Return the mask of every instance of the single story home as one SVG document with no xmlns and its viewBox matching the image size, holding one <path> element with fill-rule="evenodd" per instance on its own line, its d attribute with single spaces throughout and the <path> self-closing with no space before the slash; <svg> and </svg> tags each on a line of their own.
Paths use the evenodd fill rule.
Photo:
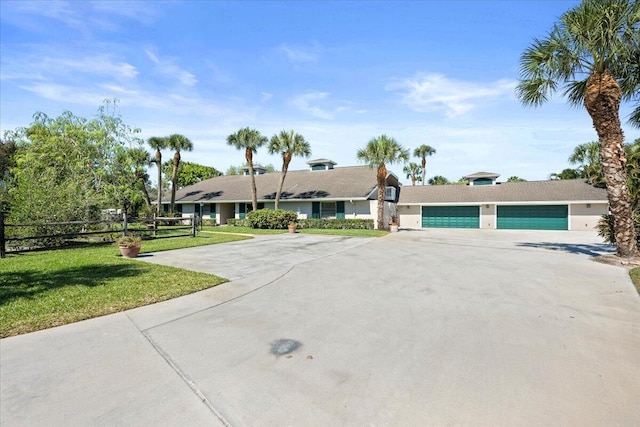
<svg viewBox="0 0 640 427">
<path fill-rule="evenodd" d="M 594 230 L 601 216 L 608 213 L 608 201 L 605 189 L 592 186 L 581 179 L 514 182 L 497 182 L 498 174 L 486 172 L 479 172 L 465 177 L 469 185 L 448 185 L 404 186 L 401 191 L 397 207 L 399 226 L 410 228 L 462 228 L 560 230 Z"/>
<path fill-rule="evenodd" d="M 336 163 L 327 159 L 318 159 L 307 162 L 309 170 L 291 170 L 287 172 L 278 208 L 297 212 L 299 219 L 314 218 L 356 218 L 377 220 L 377 187 L 376 168 L 365 166 L 335 167 Z M 244 175 L 219 176 L 179 189 L 176 193 L 176 209 L 185 216 L 194 214 L 201 217 L 215 219 L 217 224 L 226 224 L 228 219 L 233 218 L 244 219 L 247 212 L 252 209 L 252 198 L 248 168 L 244 168 Z M 255 166 L 254 171 L 257 193 L 258 208 L 274 209 L 274 201 L 281 174 L 280 172 L 268 173 L 261 166 Z M 392 208 L 398 200 L 400 185 L 397 177 L 392 173 L 388 173 L 386 180 L 385 224 L 391 217 Z M 163 206 L 167 211 L 170 198 L 164 195 Z"/>
</svg>

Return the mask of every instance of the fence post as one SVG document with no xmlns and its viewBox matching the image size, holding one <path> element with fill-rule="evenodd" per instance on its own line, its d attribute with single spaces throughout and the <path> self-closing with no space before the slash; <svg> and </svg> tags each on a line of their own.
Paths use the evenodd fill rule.
<svg viewBox="0 0 640 427">
<path fill-rule="evenodd" d="M 126 212 L 123 212 L 123 236 L 127 234 L 127 216 Z"/>
<path fill-rule="evenodd" d="M 5 239 L 5 225 L 4 212 L 0 210 L 0 258 L 5 258 L 6 256 Z"/>
<path fill-rule="evenodd" d="M 191 216 L 192 221 L 192 225 L 191 236 L 194 237 L 196 236 L 196 218 L 195 214 L 192 214 L 192 218 Z"/>
<path fill-rule="evenodd" d="M 156 217 L 157 219 L 157 215 L 155 211 L 153 214 L 153 237 L 156 238 L 157 236 L 157 231 L 158 223 Z"/>
</svg>

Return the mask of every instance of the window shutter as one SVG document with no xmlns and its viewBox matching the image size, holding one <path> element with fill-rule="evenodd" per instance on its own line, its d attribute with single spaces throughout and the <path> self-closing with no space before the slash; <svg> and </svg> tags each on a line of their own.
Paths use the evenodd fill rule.
<svg viewBox="0 0 640 427">
<path fill-rule="evenodd" d="M 320 202 L 312 202 L 312 218 L 320 218 Z"/>
<path fill-rule="evenodd" d="M 340 219 L 344 219 L 345 217 L 345 202 L 343 201 L 338 201 L 336 205 L 336 218 Z"/>
</svg>

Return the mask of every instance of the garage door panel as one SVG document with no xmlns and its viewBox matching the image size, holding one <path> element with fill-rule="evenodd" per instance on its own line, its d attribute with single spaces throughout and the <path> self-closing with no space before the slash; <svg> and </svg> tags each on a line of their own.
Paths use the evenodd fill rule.
<svg viewBox="0 0 640 427">
<path fill-rule="evenodd" d="M 529 206 L 524 205 L 522 206 L 498 206 L 497 211 L 497 229 L 526 229 L 549 230 L 568 230 L 568 205 L 551 205 Z"/>
<path fill-rule="evenodd" d="M 422 226 L 428 228 L 479 228 L 480 223 L 479 218 L 479 206 L 422 206 Z"/>
</svg>

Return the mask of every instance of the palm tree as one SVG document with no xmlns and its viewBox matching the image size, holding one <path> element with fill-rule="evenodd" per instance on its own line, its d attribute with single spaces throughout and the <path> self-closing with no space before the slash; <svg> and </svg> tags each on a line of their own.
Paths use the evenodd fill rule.
<svg viewBox="0 0 640 427">
<path fill-rule="evenodd" d="M 283 161 L 281 175 L 275 199 L 275 209 L 277 210 L 279 206 L 279 202 L 284 182 L 290 162 L 293 156 L 301 156 L 308 157 L 311 153 L 310 144 L 305 140 L 303 136 L 291 130 L 289 131 L 283 130 L 278 134 L 273 136 L 270 141 L 268 147 L 268 152 L 271 154 L 281 153 Z"/>
<path fill-rule="evenodd" d="M 596 140 L 588 143 L 577 145 L 568 160 L 571 164 L 578 164 L 579 166 L 578 170 L 581 172 L 581 177 L 587 179 L 592 185 L 606 184 L 604 177 L 602 174 L 602 168 L 600 162 L 600 144 Z"/>
<path fill-rule="evenodd" d="M 166 149 L 168 144 L 167 138 L 161 137 L 150 137 L 147 142 L 150 147 L 156 150 L 155 157 L 153 161 L 157 168 L 158 172 L 158 183 L 157 181 L 158 189 L 158 201 L 157 210 L 159 216 L 162 211 L 162 155 L 161 150 Z"/>
<path fill-rule="evenodd" d="M 173 158 L 172 188 L 170 207 L 170 212 L 173 213 L 174 209 L 176 189 L 177 189 L 178 171 L 181 158 L 180 151 L 192 151 L 193 145 L 191 141 L 183 135 L 177 134 L 173 134 L 167 138 L 167 142 L 168 148 L 175 151 Z"/>
<path fill-rule="evenodd" d="M 444 176 L 436 175 L 428 180 L 428 184 L 433 185 L 441 185 L 450 184 L 449 180 L 445 177 Z"/>
<path fill-rule="evenodd" d="M 143 193 L 145 202 L 148 208 L 151 206 L 151 201 L 146 187 L 146 183 L 149 178 L 149 176 L 146 171 L 146 167 L 150 164 L 155 162 L 147 151 L 142 148 L 134 148 L 128 151 L 130 156 L 131 156 L 134 168 L 134 172 L 136 180 L 139 184 Z"/>
<path fill-rule="evenodd" d="M 435 149 L 428 145 L 421 145 L 414 150 L 413 155 L 417 157 L 421 158 L 422 178 L 422 185 L 425 185 L 426 177 L 426 157 L 432 155 L 436 153 Z"/>
<path fill-rule="evenodd" d="M 422 177 L 418 175 L 420 173 L 421 169 L 419 165 L 413 162 L 410 163 L 402 169 L 405 174 L 407 179 L 411 178 L 412 186 L 415 186 L 416 182 L 417 181 L 421 181 Z"/>
<path fill-rule="evenodd" d="M 357 157 L 359 161 L 368 163 L 370 167 L 377 167 L 377 196 L 378 201 L 377 212 L 377 224 L 378 230 L 384 230 L 385 226 L 383 218 L 384 212 L 384 203 L 385 189 L 387 174 L 386 164 L 393 164 L 401 162 L 406 163 L 409 159 L 409 152 L 402 147 L 396 140 L 385 135 L 371 139 L 366 146 L 366 147 L 357 151 Z"/>
<path fill-rule="evenodd" d="M 640 2 L 632 0 L 584 0 L 581 4 L 563 14 L 545 39 L 536 39 L 522 54 L 517 95 L 524 105 L 538 106 L 548 100 L 548 96 L 563 85 L 564 94 L 572 105 L 584 105 L 591 118 L 599 139 L 601 162 L 606 183 L 610 210 L 614 218 L 617 254 L 625 257 L 637 255 L 636 236 L 632 217 L 629 190 L 627 184 L 626 161 L 623 148 L 623 135 L 619 115 L 620 100 L 636 101 L 640 79 Z M 636 124 L 640 124 L 640 103 L 631 115 L 631 120 Z"/>
<path fill-rule="evenodd" d="M 256 150 L 268 142 L 268 138 L 260 134 L 259 131 L 246 127 L 227 137 L 227 143 L 239 150 L 245 149 L 245 158 L 249 171 L 252 195 L 252 206 L 254 211 L 257 210 L 257 193 L 253 165 L 253 154 L 258 152 Z"/>
</svg>

